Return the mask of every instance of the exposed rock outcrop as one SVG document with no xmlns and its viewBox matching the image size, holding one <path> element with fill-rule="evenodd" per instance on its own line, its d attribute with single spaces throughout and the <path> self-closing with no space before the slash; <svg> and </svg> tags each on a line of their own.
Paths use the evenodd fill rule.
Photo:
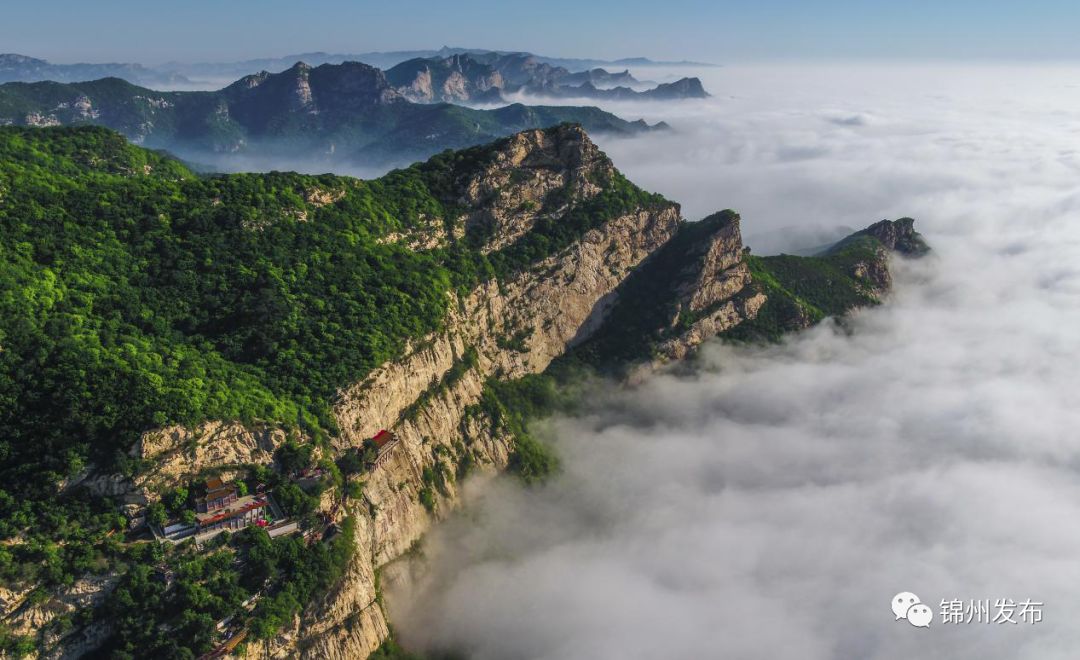
<svg viewBox="0 0 1080 660">
<path fill-rule="evenodd" d="M 457 103 L 467 102 L 478 103 L 503 101 L 506 96 L 520 93 L 550 97 L 619 100 L 669 100 L 709 97 L 698 78 L 683 78 L 674 82 L 661 84 L 643 91 L 634 88 L 643 85 L 627 71 L 612 73 L 600 68 L 572 73 L 568 69 L 541 61 L 534 56 L 522 53 L 456 53 L 447 57 L 417 58 L 402 62 L 385 71 L 387 78 L 399 93 L 411 101 L 422 103 L 444 102 Z"/>
<path fill-rule="evenodd" d="M 894 251 L 907 256 L 918 256 L 929 252 L 929 247 L 921 235 L 914 230 L 914 222 L 912 218 L 905 217 L 894 221 L 882 220 L 850 236 L 828 251 L 833 252 L 859 238 L 865 236 L 877 239 L 887 250 Z"/>
<path fill-rule="evenodd" d="M 475 60 L 468 55 L 457 54 L 441 59 L 414 59 L 399 64 L 386 72 L 387 78 L 400 94 L 411 101 L 420 103 L 445 102 L 461 102 L 499 100 L 499 92 L 506 84 L 500 72 Z"/>
<path fill-rule="evenodd" d="M 751 274 L 745 262 L 738 214 L 725 210 L 697 222 L 682 224 L 677 234 L 621 285 L 611 319 L 582 349 L 581 358 L 598 368 L 636 382 L 665 363 L 686 357 L 705 340 L 755 317 L 767 298 L 750 287 Z"/>
<path fill-rule="evenodd" d="M 268 464 L 273 460 L 273 451 L 287 439 L 285 431 L 275 426 L 257 425 L 246 426 L 236 422 L 208 421 L 194 428 L 174 426 L 145 433 L 131 453 L 152 467 L 138 475 L 131 484 L 133 489 L 147 500 L 154 501 L 165 488 L 173 486 L 209 468 L 226 469 L 238 469 L 249 464 Z"/>
<path fill-rule="evenodd" d="M 678 275 L 676 289 L 679 300 L 676 315 L 672 321 L 672 330 L 656 345 L 653 364 L 684 359 L 703 342 L 749 319 L 754 318 L 766 299 L 764 294 L 750 291 L 751 274 L 743 259 L 743 248 L 739 215 L 732 213 L 718 213 L 701 221 L 706 228 L 712 225 L 710 234 L 704 240 L 695 243 L 683 254 L 686 265 Z"/>
<path fill-rule="evenodd" d="M 680 228 L 676 205 L 653 211 L 644 211 L 617 218 L 589 233 L 572 248 L 537 265 L 508 284 L 482 286 L 461 301 L 445 332 L 430 338 L 408 356 L 380 368 L 365 381 L 344 392 L 336 409 L 344 445 L 355 445 L 381 428 L 394 428 L 405 449 L 368 481 L 365 493 L 374 514 L 358 526 L 357 540 L 360 550 L 344 585 L 307 613 L 294 634 L 300 634 L 304 657 L 363 658 L 381 642 L 389 625 L 374 593 L 375 569 L 407 553 L 434 521 L 442 517 L 456 501 L 456 486 L 451 485 L 432 515 L 418 501 L 422 470 L 438 466 L 445 456 L 458 461 L 465 450 L 476 464 L 489 471 L 503 470 L 513 449 L 512 438 L 493 432 L 494 423 L 468 407 L 479 400 L 486 377 L 514 378 L 544 370 L 550 362 L 592 335 L 619 300 L 621 284 L 638 265 L 670 244 Z M 682 267 L 677 286 L 679 304 L 703 315 L 697 321 L 673 334 L 662 346 L 669 359 L 684 356 L 705 340 L 755 314 L 766 297 L 743 291 L 750 277 L 744 262 L 737 214 L 700 223 L 706 241 L 687 241 L 687 250 L 678 254 Z M 507 157 L 549 158 L 559 150 L 533 136 L 524 136 L 528 149 L 516 142 L 508 146 Z M 470 346 L 478 352 L 478 364 L 451 385 L 442 380 Z M 583 145 L 558 159 L 565 165 L 591 160 L 592 147 Z M 528 332 L 523 351 L 507 350 L 498 338 Z M 284 658 L 298 641 L 291 639 L 271 653 Z M 412 416 L 402 416 L 419 399 L 426 403 Z"/>
<path fill-rule="evenodd" d="M 40 631 L 59 617 L 72 614 L 80 610 L 88 610 L 100 604 L 116 586 L 118 578 L 115 574 L 83 578 L 43 599 L 22 599 L 4 618 L 4 622 L 11 634 L 23 636 L 35 636 Z M 70 640 L 64 639 L 62 644 L 60 635 L 67 633 L 49 632 L 55 639 L 45 639 L 46 646 L 56 651 L 48 657 L 74 657 L 71 652 L 73 648 L 84 643 L 88 636 L 92 638 L 96 633 L 96 628 L 92 626 L 87 629 L 74 632 Z"/>
<path fill-rule="evenodd" d="M 848 236 L 823 252 L 822 256 L 836 255 L 846 251 L 858 253 L 854 248 L 864 247 L 866 255 L 848 266 L 848 274 L 857 281 L 865 283 L 868 287 L 868 292 L 878 299 L 892 288 L 892 279 L 888 265 L 888 254 L 893 253 L 908 257 L 919 257 L 929 252 L 930 248 L 920 234 L 914 230 L 914 220 L 910 218 L 901 218 L 893 221 L 882 220 Z"/>
<path fill-rule="evenodd" d="M 526 131 L 511 137 L 492 159 L 470 179 L 460 184 L 462 200 L 469 210 L 464 224 L 467 230 L 480 229 L 489 236 L 482 247 L 488 252 L 503 248 L 530 231 L 541 217 L 559 217 L 571 206 L 596 195 L 601 189 L 595 182 L 610 179 L 614 172 L 613 164 L 577 126 L 563 126 L 548 130 Z M 553 198 L 552 192 L 557 191 L 571 191 L 557 200 Z"/>
</svg>

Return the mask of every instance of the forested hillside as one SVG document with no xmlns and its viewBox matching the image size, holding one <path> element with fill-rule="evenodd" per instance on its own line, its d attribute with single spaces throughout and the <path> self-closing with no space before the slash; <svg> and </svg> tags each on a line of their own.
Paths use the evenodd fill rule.
<svg viewBox="0 0 1080 660">
<path fill-rule="evenodd" d="M 191 629 L 155 647 L 204 651 L 210 642 L 205 629 L 273 576 L 290 587 L 285 602 L 264 601 L 258 619 L 268 635 L 342 566 L 349 548 L 327 548 L 327 556 L 288 550 L 290 541 L 260 551 L 257 537 L 233 551 L 267 557 L 244 566 L 265 566 L 255 574 L 227 571 L 227 560 L 202 557 L 181 564 L 192 588 L 210 589 L 210 600 L 181 603 L 185 590 L 159 590 L 142 567 L 167 561 L 159 549 L 124 542 L 126 523 L 111 500 L 62 486 L 94 466 L 131 475 L 147 468 L 128 454 L 141 432 L 151 428 L 214 419 L 267 422 L 318 439 L 337 433 L 328 407 L 336 392 L 398 354 L 406 343 L 440 327 L 453 291 L 464 292 L 486 278 L 511 277 L 517 270 L 564 247 L 589 228 L 629 209 L 665 202 L 628 184 L 616 171 L 600 184 L 602 191 L 555 222 L 543 222 L 505 248 L 484 255 L 482 228 L 465 229 L 457 206 L 459 181 L 485 164 L 496 145 L 447 154 L 374 181 L 281 173 L 198 176 L 173 158 L 132 146 L 118 133 L 94 127 L 34 129 L 0 127 L 0 529 L 0 579 L 13 590 L 29 584 L 43 592 L 89 575 L 121 572 L 128 576 L 110 600 L 131 599 L 130 608 L 115 604 L 88 616 L 128 616 L 108 648 L 129 653 L 152 641 L 155 622 L 184 610 L 194 620 L 172 624 Z M 433 227 L 446 239 L 427 249 L 410 248 L 399 236 Z M 292 509 L 311 511 L 299 493 Z M 28 642 L 5 636 L 8 649 Z M 257 481 L 274 483 L 275 475 L 259 473 Z"/>
</svg>

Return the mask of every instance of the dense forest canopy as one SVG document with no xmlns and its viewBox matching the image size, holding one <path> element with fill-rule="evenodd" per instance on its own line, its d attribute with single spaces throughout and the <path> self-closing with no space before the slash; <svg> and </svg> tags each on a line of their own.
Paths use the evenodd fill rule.
<svg viewBox="0 0 1080 660">
<path fill-rule="evenodd" d="M 0 417 L 6 483 L 38 483 L 44 489 L 106 453 L 127 451 L 135 433 L 155 425 L 197 422 L 208 418 L 273 420 L 314 429 L 332 425 L 324 407 L 336 388 L 393 356 L 406 340 L 437 328 L 452 289 L 477 278 L 468 254 L 453 250 L 418 252 L 378 239 L 413 222 L 420 213 L 443 216 L 443 204 L 429 194 L 420 168 L 398 172 L 372 183 L 349 179 L 280 174 L 197 177 L 174 160 L 129 146 L 119 135 L 100 129 L 34 131 L 7 129 L 0 133 L 0 279 L 0 339 L 4 405 Z M 304 201 L 315 191 L 342 197 L 337 203 L 321 205 Z M 40 468 L 38 457 L 54 476 L 20 474 Z"/>
</svg>

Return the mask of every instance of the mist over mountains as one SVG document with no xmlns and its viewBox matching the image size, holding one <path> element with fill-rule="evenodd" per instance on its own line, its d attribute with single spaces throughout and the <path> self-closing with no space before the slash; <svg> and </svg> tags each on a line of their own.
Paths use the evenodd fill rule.
<svg viewBox="0 0 1080 660">
<path fill-rule="evenodd" d="M 699 62 L 685 61 L 676 62 L 656 61 L 643 57 L 631 57 L 612 60 L 556 57 L 520 52 L 444 46 L 438 49 L 409 50 L 381 52 L 343 53 L 310 52 L 271 58 L 252 59 L 235 62 L 211 62 L 195 63 L 171 62 L 161 65 L 161 69 L 175 72 L 195 78 L 210 78 L 233 77 L 260 70 L 282 70 L 297 61 L 305 61 L 315 66 L 321 64 L 337 64 L 349 61 L 359 61 L 386 70 L 408 60 L 417 59 L 443 59 L 457 55 L 469 54 L 479 57 L 516 56 L 531 57 L 542 63 L 575 71 L 607 67 L 710 67 L 714 65 Z"/>
<path fill-rule="evenodd" d="M 441 58 L 418 58 L 408 60 L 386 70 L 387 79 L 407 98 L 417 102 L 501 103 L 506 96 L 518 94 L 542 98 L 600 99 L 605 100 L 673 100 L 708 97 L 698 78 L 681 78 L 673 82 L 658 84 L 639 81 L 627 70 L 613 73 L 601 68 L 572 72 L 565 67 L 555 66 L 529 54 L 463 53 Z"/>
<path fill-rule="evenodd" d="M 488 659 L 711 657 L 828 659 L 926 657 L 1065 660 L 1076 654 L 1080 608 L 1072 593 L 1080 536 L 1061 522 L 1078 516 L 1076 338 L 1080 307 L 1078 154 L 1068 146 L 1080 103 L 1070 70 L 996 67 L 753 67 L 705 76 L 709 86 L 730 90 L 731 98 L 673 112 L 684 131 L 632 141 L 609 140 L 605 147 L 635 178 L 686 202 L 686 214 L 721 197 L 743 213 L 745 236 L 804 224 L 843 225 L 905 209 L 918 219 L 937 256 L 918 264 L 896 263 L 896 292 L 883 306 L 861 312 L 840 326 L 825 325 L 771 347 L 713 345 L 693 372 L 657 378 L 630 392 L 594 387 L 594 405 L 582 416 L 556 418 L 544 432 L 565 455 L 565 473 L 547 487 L 525 491 L 503 484 L 477 488 L 467 517 L 434 535 L 423 549 L 433 566 L 414 589 L 391 592 L 390 604 L 405 643 Z M 940 624 L 941 599 L 1007 599 L 1045 602 L 1045 619 L 1036 625 Z M 936 611 L 929 631 L 894 620 L 888 600 L 902 589 L 915 592 Z M 797 235 L 782 250 L 799 248 Z"/>
<path fill-rule="evenodd" d="M 282 56 L 222 62 L 188 62 L 172 61 L 157 65 L 124 62 L 118 63 L 53 63 L 40 58 L 14 53 L 0 54 L 0 82 L 34 82 L 46 80 L 61 82 L 81 82 L 106 77 L 117 77 L 142 86 L 165 89 L 215 89 L 241 77 L 261 71 L 281 72 L 301 61 L 313 66 L 358 62 L 386 70 L 409 60 L 422 59 L 442 60 L 458 56 L 468 56 L 482 61 L 495 58 L 528 59 L 552 68 L 561 68 L 576 73 L 598 68 L 659 67 L 710 67 L 714 65 L 690 61 L 674 62 L 656 61 L 642 57 L 632 57 L 613 60 L 551 57 L 524 52 L 500 51 L 471 48 L 453 48 L 445 46 L 439 49 L 351 53 L 306 52 Z"/>
<path fill-rule="evenodd" d="M 698 78 L 683 78 L 660 84 L 638 80 L 627 70 L 611 72 L 600 68 L 573 70 L 532 54 L 442 49 L 397 64 L 386 71 L 354 60 L 334 63 L 339 57 L 316 53 L 312 63 L 297 61 L 275 74 L 281 60 L 240 62 L 236 68 L 220 67 L 215 71 L 244 71 L 246 75 L 215 91 L 160 91 L 137 83 L 161 83 L 164 88 L 199 86 L 178 72 L 127 64 L 57 65 L 19 55 L 0 55 L 0 83 L 0 103 L 0 125 L 35 126 L 97 124 L 118 130 L 138 144 L 166 149 L 203 166 L 230 171 L 245 169 L 285 169 L 318 170 L 336 167 L 367 175 L 418 160 L 443 150 L 478 144 L 522 130 L 567 122 L 580 123 L 591 133 L 638 134 L 667 124 L 628 121 L 593 106 L 565 107 L 565 102 L 668 101 L 709 97 Z M 558 101 L 560 108 L 531 104 Z M 566 61 L 573 67 L 585 61 Z"/>
<path fill-rule="evenodd" d="M 175 71 L 164 71 L 133 63 L 92 63 L 54 64 L 42 59 L 16 54 L 0 54 L 0 83 L 11 82 L 36 82 L 41 81 L 74 82 L 92 80 L 107 77 L 118 77 L 136 84 L 157 87 L 172 87 L 190 85 L 191 81 Z"/>
<path fill-rule="evenodd" d="M 227 169 L 238 169 L 258 162 L 257 170 L 275 166 L 292 169 L 339 167 L 385 167 L 406 164 L 444 150 L 483 143 L 521 130 L 567 122 L 579 123 L 592 133 L 639 134 L 665 125 L 628 121 L 594 107 L 508 105 L 487 111 L 442 103 L 419 104 L 411 102 L 392 86 L 381 69 L 354 62 L 344 64 L 313 67 L 301 62 L 278 74 L 263 72 L 243 78 L 217 92 L 156 92 L 112 77 L 83 83 L 8 83 L 0 86 L 0 124 L 36 126 L 94 124 L 115 128 L 137 144 L 169 150 L 185 158 Z"/>
</svg>

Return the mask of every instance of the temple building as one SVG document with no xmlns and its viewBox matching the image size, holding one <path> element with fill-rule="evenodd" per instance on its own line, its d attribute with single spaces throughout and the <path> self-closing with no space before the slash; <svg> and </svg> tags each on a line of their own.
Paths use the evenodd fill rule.
<svg viewBox="0 0 1080 660">
<path fill-rule="evenodd" d="M 238 531 L 252 525 L 263 527 L 271 537 L 292 533 L 299 529 L 298 522 L 289 520 L 261 484 L 254 494 L 244 494 L 237 482 L 226 482 L 214 476 L 205 483 L 205 494 L 196 499 L 195 522 L 175 522 L 163 526 L 160 533 L 165 540 L 176 542 L 194 536 L 197 541 L 201 542 L 222 532 Z"/>
<path fill-rule="evenodd" d="M 386 462 L 390 457 L 400 442 L 396 435 L 391 432 L 384 429 L 379 431 L 372 439 L 378 450 L 377 456 L 371 465 L 369 469 L 376 469 Z"/>
<path fill-rule="evenodd" d="M 207 513 L 220 510 L 236 502 L 238 498 L 238 489 L 234 482 L 224 483 L 218 476 L 207 480 L 205 486 L 206 494 L 196 500 L 197 511 L 201 513 Z"/>
<path fill-rule="evenodd" d="M 219 530 L 236 531 L 254 524 L 267 525 L 273 518 L 268 499 L 264 494 L 255 496 L 245 496 L 234 500 L 231 507 L 197 514 L 198 534 Z"/>
</svg>

